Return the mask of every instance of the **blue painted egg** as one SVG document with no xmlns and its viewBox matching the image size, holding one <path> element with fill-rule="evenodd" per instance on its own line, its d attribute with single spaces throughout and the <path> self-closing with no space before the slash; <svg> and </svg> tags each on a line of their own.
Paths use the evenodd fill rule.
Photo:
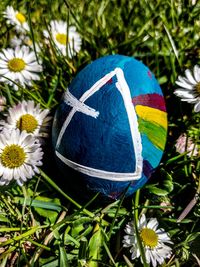
<svg viewBox="0 0 200 267">
<path fill-rule="evenodd" d="M 145 184 L 150 177 L 153 171 L 158 165 L 161 159 L 166 141 L 167 129 L 167 117 L 163 95 L 159 85 L 151 71 L 142 63 L 134 58 L 120 55 L 109 55 L 96 60 L 79 72 L 67 89 L 63 96 L 62 100 L 57 109 L 54 120 L 52 133 L 53 143 L 56 158 L 64 175 L 64 183 L 72 182 L 79 191 L 82 186 L 96 192 L 100 192 L 104 195 L 116 199 L 126 191 L 126 196 L 130 195 Z"/>
</svg>

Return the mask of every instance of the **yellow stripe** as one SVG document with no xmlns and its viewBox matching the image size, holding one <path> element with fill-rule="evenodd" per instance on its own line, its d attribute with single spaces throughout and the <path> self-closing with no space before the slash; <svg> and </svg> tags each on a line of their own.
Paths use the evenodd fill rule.
<svg viewBox="0 0 200 267">
<path fill-rule="evenodd" d="M 138 105 L 135 107 L 137 115 L 144 120 L 147 121 L 154 123 L 161 126 L 165 129 L 167 129 L 167 113 L 163 111 L 153 108 L 146 106 Z"/>
</svg>

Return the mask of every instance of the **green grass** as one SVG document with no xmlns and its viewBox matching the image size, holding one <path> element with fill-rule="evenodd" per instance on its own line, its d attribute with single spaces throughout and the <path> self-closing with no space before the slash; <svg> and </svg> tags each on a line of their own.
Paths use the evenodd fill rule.
<svg viewBox="0 0 200 267">
<path fill-rule="evenodd" d="M 117 200 L 102 201 L 99 195 L 92 194 L 91 199 L 72 197 L 70 192 L 61 185 L 65 179 L 52 168 L 52 150 L 50 137 L 44 145 L 44 164 L 41 168 L 41 173 L 25 184 L 22 188 L 14 184 L 0 188 L 0 266 L 29 266 L 54 267 L 58 266 L 87 267 L 108 267 L 143 266 L 139 259 L 132 260 L 128 249 L 124 248 L 122 243 L 125 225 L 130 221 L 137 220 L 140 213 L 146 213 L 147 218 L 156 217 L 160 224 L 170 235 L 173 242 L 173 256 L 162 266 L 197 266 L 198 259 L 193 254 L 200 258 L 199 246 L 200 242 L 200 204 L 198 198 L 195 205 L 182 221 L 177 221 L 180 215 L 196 193 L 200 194 L 200 162 L 199 157 L 189 157 L 185 154 L 180 155 L 175 150 L 175 142 L 180 134 L 186 132 L 199 145 L 200 127 L 200 115 L 194 113 L 192 105 L 181 102 L 173 93 L 176 88 L 175 82 L 179 74 L 183 75 L 186 68 L 192 69 L 195 64 L 199 64 L 200 48 L 199 28 L 200 24 L 200 2 L 192 6 L 191 1 L 116 0 L 88 1 L 58 0 L 12 1 L 6 0 L 0 2 L 0 12 L 4 11 L 8 4 L 26 13 L 31 28 L 30 35 L 31 39 L 43 48 L 40 55 L 44 69 L 41 75 L 41 80 L 33 83 L 33 86 L 15 92 L 6 85 L 0 82 L 0 94 L 7 98 L 6 110 L 12 105 L 23 99 L 32 99 L 44 108 L 49 108 L 53 116 L 63 93 L 71 81 L 81 69 L 93 60 L 108 54 L 121 54 L 134 57 L 146 64 L 156 76 L 162 88 L 166 101 L 169 124 L 167 142 L 162 160 L 154 175 L 145 186 L 131 197 Z M 55 44 L 51 43 L 51 50 L 46 44 L 42 35 L 42 31 L 52 19 L 62 19 L 76 26 L 82 38 L 82 47 L 80 53 L 70 59 L 56 52 Z M 6 25 L 4 17 L 0 16 L 0 48 L 7 48 L 11 37 L 15 36 L 15 30 L 10 26 Z M 169 203 L 168 207 L 164 208 L 160 205 L 163 201 Z M 1 112 L 1 119 L 5 118 Z"/>
</svg>

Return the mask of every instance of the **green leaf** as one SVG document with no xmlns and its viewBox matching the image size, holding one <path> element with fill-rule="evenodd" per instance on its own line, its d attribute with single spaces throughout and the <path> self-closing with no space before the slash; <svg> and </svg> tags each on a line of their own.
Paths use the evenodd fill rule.
<svg viewBox="0 0 200 267">
<path fill-rule="evenodd" d="M 169 194 L 169 193 L 173 191 L 174 187 L 172 176 L 166 171 L 163 169 L 161 169 L 160 172 L 160 183 L 158 184 L 151 185 L 151 184 L 146 186 L 146 188 L 148 188 L 150 192 L 156 195 L 161 196 L 165 196 Z"/>
<path fill-rule="evenodd" d="M 200 232 L 196 232 L 196 233 L 189 234 L 186 239 L 187 242 L 191 242 L 198 238 L 198 240 L 200 236 Z"/>
<path fill-rule="evenodd" d="M 161 174 L 161 178 L 163 182 L 162 184 L 165 190 L 169 192 L 168 193 L 172 192 L 174 188 L 172 176 L 166 171 L 163 169 L 160 170 Z"/>
<path fill-rule="evenodd" d="M 58 213 L 57 211 L 51 209 L 54 207 L 55 209 L 59 207 L 60 205 L 60 200 L 57 198 L 52 199 L 47 197 L 39 196 L 38 196 L 35 198 L 38 202 L 39 200 L 40 207 L 34 207 L 36 211 L 39 215 L 49 219 L 52 222 L 50 223 L 54 223 L 57 217 Z"/>
<path fill-rule="evenodd" d="M 64 237 L 64 244 L 70 244 L 68 243 L 72 244 L 72 243 L 78 247 L 80 246 L 80 243 L 74 238 L 68 234 L 65 234 Z"/>
<path fill-rule="evenodd" d="M 159 78 L 158 77 L 158 81 L 160 85 L 166 83 L 168 80 L 167 76 L 163 76 Z"/>
<path fill-rule="evenodd" d="M 11 222 L 8 220 L 9 219 L 4 216 L 4 215 L 0 214 L 0 222 Z"/>
<path fill-rule="evenodd" d="M 87 250 L 88 242 L 86 238 L 84 237 L 83 237 L 80 242 L 80 246 L 78 256 L 78 261 L 80 266 L 83 266 L 81 265 L 85 260 L 86 262 L 87 256 Z"/>
<path fill-rule="evenodd" d="M 80 235 L 84 235 L 85 230 L 87 233 L 89 229 L 91 232 L 92 228 L 91 225 L 87 225 L 90 223 L 91 223 L 92 219 L 87 217 L 82 217 L 78 219 L 73 222 L 72 227 L 71 235 L 72 237 L 76 237 Z"/>
<path fill-rule="evenodd" d="M 165 190 L 152 185 L 153 186 L 148 186 L 149 191 L 154 194 L 160 196 L 166 196 L 168 193 L 169 192 Z"/>
<path fill-rule="evenodd" d="M 60 266 L 58 265 L 59 263 L 58 259 L 55 260 L 48 262 L 50 263 L 46 263 L 42 265 L 40 266 L 42 267 L 51 267 Z M 48 258 L 47 260 L 49 260 Z"/>
<path fill-rule="evenodd" d="M 59 199 L 52 199 L 45 197 L 38 196 L 34 199 L 28 198 L 26 200 L 26 204 L 27 206 L 31 205 L 32 207 L 45 209 L 52 210 L 60 212 L 62 208 L 59 204 L 61 204 L 60 203 Z M 22 197 L 15 197 L 14 200 L 15 203 L 18 203 L 23 204 L 24 202 L 24 198 Z"/>
<path fill-rule="evenodd" d="M 88 247 L 89 257 L 90 258 L 89 263 L 88 262 L 89 267 L 98 267 L 98 263 L 97 261 L 101 259 L 101 251 L 103 244 L 103 236 L 101 232 L 101 229 L 98 224 L 97 224 L 95 228 L 94 233 L 90 239 Z"/>
<path fill-rule="evenodd" d="M 60 243 L 59 248 L 59 266 L 64 266 L 62 267 L 66 266 L 64 267 L 70 267 L 67 257 L 66 249 L 65 249 L 64 245 L 61 245 Z"/>
</svg>

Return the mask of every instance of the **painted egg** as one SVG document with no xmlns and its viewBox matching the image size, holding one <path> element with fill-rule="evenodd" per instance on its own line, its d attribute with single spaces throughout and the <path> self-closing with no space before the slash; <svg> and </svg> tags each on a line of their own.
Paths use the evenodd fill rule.
<svg viewBox="0 0 200 267">
<path fill-rule="evenodd" d="M 73 183 L 78 192 L 87 189 L 94 191 L 115 199 L 125 192 L 127 197 L 141 187 L 147 182 L 155 168 L 158 166 L 162 156 L 166 141 L 167 127 L 167 116 L 163 94 L 157 81 L 149 69 L 142 63 L 134 58 L 120 55 L 109 55 L 96 60 L 79 72 L 67 89 L 57 110 L 54 119 L 52 136 L 56 159 L 64 175 L 65 183 Z"/>
</svg>

